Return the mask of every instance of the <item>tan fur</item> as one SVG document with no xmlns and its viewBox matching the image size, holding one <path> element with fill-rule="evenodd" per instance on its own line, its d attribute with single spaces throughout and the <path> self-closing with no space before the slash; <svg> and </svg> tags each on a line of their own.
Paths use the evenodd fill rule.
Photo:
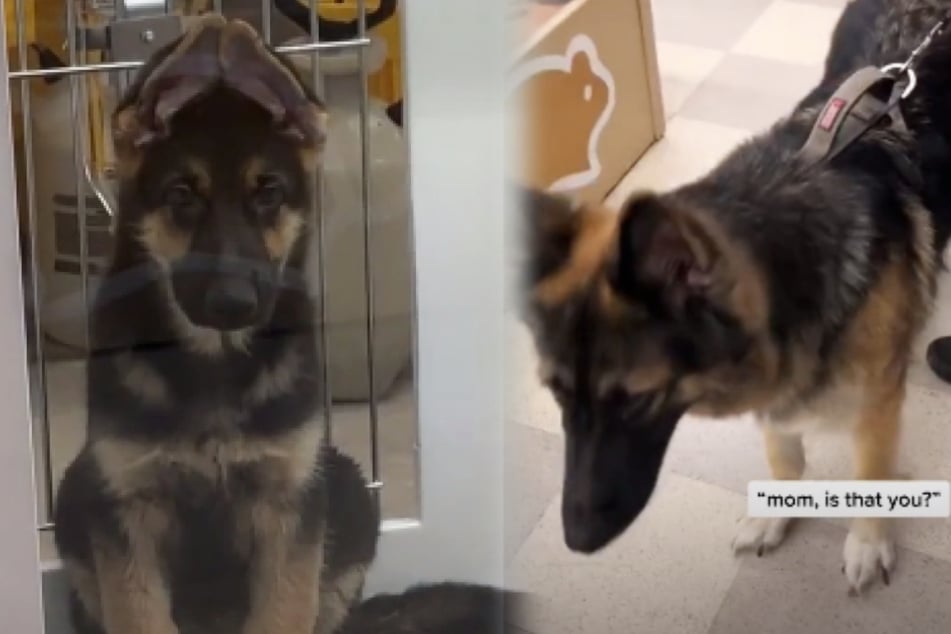
<svg viewBox="0 0 951 634">
<path fill-rule="evenodd" d="M 797 434 L 782 433 L 767 425 L 763 430 L 764 441 L 767 459 L 773 479 L 781 480 L 797 480 L 802 477 L 805 467 L 805 456 L 801 436 Z"/>
<path fill-rule="evenodd" d="M 299 152 L 299 158 L 305 171 L 312 174 L 316 172 L 321 163 L 322 155 L 322 147 L 317 148 L 311 147 L 304 147 Z M 314 115 L 320 123 L 319 124 L 321 129 L 326 129 L 328 118 L 327 113 L 318 110 Z"/>
<path fill-rule="evenodd" d="M 148 252 L 160 264 L 166 267 L 169 263 L 187 255 L 190 247 L 190 237 L 176 227 L 170 218 L 170 213 L 167 209 L 161 208 L 145 215 L 141 221 L 139 239 Z"/>
<path fill-rule="evenodd" d="M 273 368 L 263 368 L 249 390 L 247 396 L 248 401 L 253 404 L 264 402 L 289 392 L 293 386 L 299 375 L 301 360 L 299 352 L 291 348 Z"/>
<path fill-rule="evenodd" d="M 195 189 L 200 195 L 207 196 L 212 192 L 212 182 L 210 166 L 202 159 L 192 157 L 185 160 L 185 164 L 187 167 L 188 176 L 194 180 Z"/>
<path fill-rule="evenodd" d="M 560 269 L 537 284 L 534 290 L 534 297 L 541 305 L 549 307 L 559 304 L 586 285 L 601 268 L 615 239 L 618 222 L 618 215 L 610 211 L 599 209 L 580 211 L 577 221 L 578 226 L 569 259 Z"/>
<path fill-rule="evenodd" d="M 257 464 L 268 469 L 270 484 L 276 489 L 295 490 L 306 483 L 313 476 L 322 434 L 319 426 L 309 425 L 267 441 L 247 439 L 239 435 L 217 437 L 198 447 L 190 444 L 157 446 L 153 444 L 112 438 L 103 438 L 93 442 L 92 449 L 108 486 L 118 497 L 125 499 L 155 485 L 162 470 L 171 466 L 183 467 L 214 481 L 225 481 L 232 466 L 238 465 Z"/>
<path fill-rule="evenodd" d="M 243 168 L 243 175 L 244 185 L 247 192 L 254 192 L 258 187 L 260 177 L 266 172 L 266 166 L 262 158 L 256 157 L 250 160 Z"/>
<path fill-rule="evenodd" d="M 346 617 L 354 601 L 359 595 L 363 587 L 367 571 L 366 566 L 355 566 L 335 579 L 325 580 L 320 589 L 320 608 L 318 634 L 331 634 L 338 629 Z"/>
<path fill-rule="evenodd" d="M 293 634 L 313 634 L 319 611 L 319 572 L 322 565 L 323 549 L 319 540 L 309 544 L 301 544 L 296 541 L 297 514 L 284 512 L 279 503 L 260 501 L 241 517 L 250 521 L 250 532 L 253 545 L 251 567 L 251 611 L 242 634 L 267 634 L 274 632 Z"/>
<path fill-rule="evenodd" d="M 930 214 L 919 202 L 906 202 L 906 211 L 911 223 L 913 236 L 912 267 L 915 287 L 918 301 L 926 311 L 922 314 L 930 314 L 933 305 L 933 301 L 937 288 L 938 259 L 934 249 L 934 229 Z M 923 319 L 916 325 L 919 329 L 923 324 Z"/>
<path fill-rule="evenodd" d="M 169 528 L 166 511 L 154 505 L 134 502 L 124 507 L 120 517 L 129 545 L 129 550 L 120 550 L 106 540 L 94 540 L 93 549 L 101 599 L 104 629 L 109 633 L 164 634 L 177 634 L 178 630 L 172 619 L 170 599 L 162 572 L 157 545 Z"/>
<path fill-rule="evenodd" d="M 264 240 L 267 251 L 272 259 L 282 261 L 288 258 L 303 229 L 304 223 L 301 211 L 284 207 L 280 212 L 275 226 L 266 228 L 264 232 Z"/>
<path fill-rule="evenodd" d="M 135 360 L 128 354 L 121 354 L 115 361 L 120 379 L 124 387 L 146 403 L 153 405 L 164 405 L 169 403 L 168 388 L 161 376 L 149 366 Z"/>
</svg>

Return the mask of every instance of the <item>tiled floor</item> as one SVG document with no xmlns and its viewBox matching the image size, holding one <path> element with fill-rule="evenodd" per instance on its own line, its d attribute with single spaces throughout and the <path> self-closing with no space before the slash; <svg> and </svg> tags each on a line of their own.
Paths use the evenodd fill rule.
<svg viewBox="0 0 951 634">
<path fill-rule="evenodd" d="M 696 419 L 685 421 L 675 435 L 655 497 L 634 527 L 603 553 L 585 558 L 569 554 L 563 544 L 558 510 L 562 444 L 557 408 L 534 378 L 534 352 L 523 327 L 513 322 L 510 345 L 514 381 L 508 394 L 513 428 L 509 458 L 513 493 L 509 502 L 511 577 L 536 595 L 519 625 L 533 634 L 674 632 L 678 634 L 838 634 L 846 632 L 940 634 L 951 628 L 951 520 L 917 520 L 898 523 L 900 562 L 889 588 L 876 588 L 861 599 L 849 599 L 840 569 L 846 522 L 802 521 L 779 551 L 765 558 L 734 557 L 729 547 L 735 524 L 745 511 L 745 482 L 768 475 L 760 438 L 750 420 L 715 421 Z M 613 195 L 613 203 L 635 188 L 668 189 L 702 174 L 740 141 L 782 116 L 819 78 L 830 32 L 846 0 L 653 0 L 666 111 L 670 120 L 666 138 L 646 155 Z M 951 284 L 945 283 L 934 318 L 920 344 L 907 405 L 902 470 L 912 477 L 951 480 L 951 389 L 933 377 L 922 361 L 923 347 L 933 335 L 951 333 Z M 845 439 L 818 438 L 808 442 L 809 477 L 848 477 L 849 453 Z"/>
</svg>

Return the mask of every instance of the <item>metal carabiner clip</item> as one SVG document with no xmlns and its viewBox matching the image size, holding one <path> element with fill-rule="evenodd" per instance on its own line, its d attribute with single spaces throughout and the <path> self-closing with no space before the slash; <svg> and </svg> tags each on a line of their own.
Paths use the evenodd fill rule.
<svg viewBox="0 0 951 634">
<path fill-rule="evenodd" d="M 903 73 L 908 75 L 908 84 L 902 92 L 901 99 L 904 100 L 914 91 L 917 86 L 917 76 L 914 70 L 905 64 L 899 63 L 893 63 L 885 66 L 880 69 L 883 73 L 890 74 L 896 72 L 894 79 L 897 83 Z"/>
</svg>

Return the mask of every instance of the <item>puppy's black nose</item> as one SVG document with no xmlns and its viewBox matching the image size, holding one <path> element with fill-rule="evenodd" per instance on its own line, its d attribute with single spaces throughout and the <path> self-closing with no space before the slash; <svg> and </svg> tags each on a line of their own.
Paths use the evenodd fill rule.
<svg viewBox="0 0 951 634">
<path fill-rule="evenodd" d="M 238 328 L 248 325 L 256 313 L 258 306 L 258 293 L 256 287 L 251 281 L 238 278 L 226 278 L 215 283 L 209 289 L 205 299 L 205 309 L 211 322 L 223 329 Z"/>
</svg>

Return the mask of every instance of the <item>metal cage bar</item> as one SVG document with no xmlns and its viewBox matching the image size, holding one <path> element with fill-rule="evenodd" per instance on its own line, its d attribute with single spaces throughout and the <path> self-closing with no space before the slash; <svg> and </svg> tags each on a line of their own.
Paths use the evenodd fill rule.
<svg viewBox="0 0 951 634">
<path fill-rule="evenodd" d="M 366 313 L 367 369 L 369 400 L 369 414 L 371 461 L 371 481 L 382 482 L 380 467 L 378 439 L 379 429 L 378 411 L 376 393 L 375 340 L 375 314 L 372 239 L 370 187 L 369 180 L 370 174 L 369 98 L 368 73 L 365 48 L 358 49 L 360 90 L 361 184 L 361 202 L 363 219 L 364 261 L 364 284 L 366 296 Z M 366 0 L 358 0 L 358 38 L 367 39 L 367 23 Z"/>
<path fill-rule="evenodd" d="M 37 272 L 39 268 L 38 241 L 38 223 L 36 205 L 35 167 L 33 159 L 33 139 L 31 97 L 29 86 L 20 86 L 22 114 L 24 178 L 26 186 L 26 198 L 30 247 L 30 288 L 32 303 L 32 320 L 27 326 L 27 331 L 33 329 L 34 347 L 34 369 L 29 373 L 35 380 L 35 393 L 31 395 L 33 422 L 34 447 L 38 454 L 35 459 L 39 463 L 34 467 L 40 498 L 37 502 L 38 513 L 37 522 L 42 526 L 51 524 L 54 492 L 51 469 L 52 460 L 51 435 L 48 412 L 45 350 L 42 337 L 41 300 Z M 15 0 L 15 14 L 17 22 L 17 47 L 20 69 L 26 69 L 28 65 L 24 0 Z"/>
<path fill-rule="evenodd" d="M 91 73 L 117 73 L 115 72 L 137 70 L 145 64 L 145 60 L 128 62 L 109 62 L 81 65 L 70 67 L 47 69 L 23 69 L 10 73 L 10 80 L 18 80 L 55 77 Z M 329 50 L 345 50 L 365 47 L 370 44 L 370 39 L 354 39 L 337 42 L 313 42 L 305 44 L 274 47 L 278 52 L 287 53 L 307 53 L 312 51 Z"/>
<path fill-rule="evenodd" d="M 322 391 L 322 408 L 325 438 L 331 443 L 333 436 L 333 402 L 332 385 L 329 366 L 330 346 L 329 340 L 327 303 L 326 246 L 326 222 L 322 207 L 325 199 L 325 182 L 318 171 L 314 190 L 317 198 L 314 207 L 317 217 L 317 256 L 319 304 L 319 312 L 318 335 L 321 349 L 319 378 Z M 320 44 L 320 28 L 318 14 L 317 0 L 309 0 L 309 26 L 312 40 Z M 320 49 L 316 49 L 311 67 L 314 88 L 319 94 L 323 93 L 323 77 L 320 71 Z"/>
</svg>

